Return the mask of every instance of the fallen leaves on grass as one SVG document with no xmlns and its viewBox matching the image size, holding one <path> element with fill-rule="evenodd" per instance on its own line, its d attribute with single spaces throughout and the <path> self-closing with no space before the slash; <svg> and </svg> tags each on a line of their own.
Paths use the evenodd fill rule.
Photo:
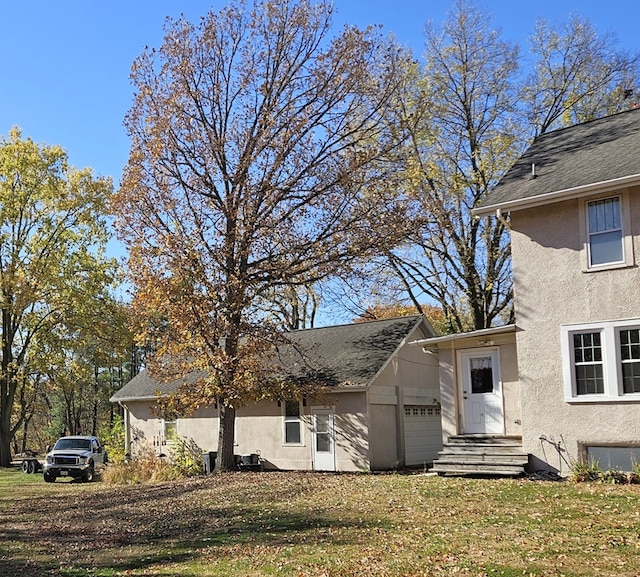
<svg viewBox="0 0 640 577">
<path fill-rule="evenodd" d="M 119 575 L 191 576 L 240 575 L 334 576 L 543 575 L 577 574 L 640 575 L 639 543 L 640 515 L 636 506 L 640 492 L 638 485 L 613 487 L 503 480 L 440 478 L 415 475 L 339 475 L 303 473 L 258 473 L 242 472 L 150 485 L 111 487 L 101 483 L 87 484 L 62 483 L 21 486 L 0 496 L 0 575 L 114 576 Z"/>
</svg>

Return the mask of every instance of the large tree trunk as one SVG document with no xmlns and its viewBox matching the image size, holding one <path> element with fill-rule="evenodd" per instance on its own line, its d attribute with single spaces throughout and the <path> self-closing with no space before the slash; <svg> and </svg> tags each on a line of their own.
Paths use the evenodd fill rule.
<svg viewBox="0 0 640 577">
<path fill-rule="evenodd" d="M 11 429 L 11 413 L 12 403 L 8 402 L 4 394 L 0 400 L 0 467 L 9 467 L 11 463 L 11 442 L 12 438 Z M 1 388 L 3 392 L 11 386 L 3 380 Z"/>
<path fill-rule="evenodd" d="M 9 467 L 11 463 L 11 452 L 12 432 L 11 421 L 13 404 L 15 393 L 15 383 L 11 382 L 13 378 L 12 363 L 14 359 L 12 349 L 13 337 L 15 333 L 11 330 L 12 326 L 12 317 L 10 311 L 4 308 L 2 310 L 2 356 L 0 364 L 1 375 L 0 380 L 0 467 Z M 5 296 L 5 300 L 11 300 L 10 297 Z"/>
<path fill-rule="evenodd" d="M 219 434 L 218 449 L 215 470 L 218 472 L 236 470 L 236 465 L 234 452 L 235 430 L 235 420 L 236 412 L 234 408 L 227 406 L 223 403 L 219 403 Z"/>
</svg>

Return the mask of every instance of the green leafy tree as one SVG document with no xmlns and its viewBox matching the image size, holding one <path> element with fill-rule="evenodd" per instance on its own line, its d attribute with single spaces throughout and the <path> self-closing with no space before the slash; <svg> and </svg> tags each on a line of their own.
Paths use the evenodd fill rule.
<svg viewBox="0 0 640 577">
<path fill-rule="evenodd" d="M 24 424 L 25 414 L 14 411 L 23 385 L 33 381 L 28 378 L 33 372 L 37 373 L 42 343 L 60 327 L 83 312 L 90 314 L 92 304 L 112 278 L 114 263 L 103 257 L 102 249 L 107 241 L 107 230 L 105 220 L 106 203 L 112 189 L 110 179 L 94 177 L 90 169 L 76 170 L 68 165 L 66 153 L 59 146 L 39 146 L 29 139 L 23 140 L 19 129 L 12 129 L 8 138 L 0 140 L 0 303 L 2 342 L 0 353 L 0 466 L 9 466 L 11 441 Z"/>
<path fill-rule="evenodd" d="M 332 8 L 329 4 L 284 1 L 237 3 L 207 15 L 197 28 L 183 19 L 168 22 L 164 44 L 159 50 L 146 50 L 135 62 L 132 73 L 137 96 L 125 122 L 133 143 L 116 205 L 121 234 L 129 246 L 140 340 L 154 343 L 156 362 L 150 368 L 169 379 L 196 367 L 208 374 L 194 394 L 196 404 L 218 403 L 220 431 L 216 468 L 235 468 L 233 453 L 235 410 L 243 404 L 270 394 L 258 359 L 281 337 L 260 303 L 291 287 L 309 285 L 349 266 L 357 256 L 372 255 L 382 238 L 396 235 L 395 200 L 390 191 L 369 192 L 369 184 L 388 162 L 399 141 L 398 128 L 387 125 L 385 109 L 393 103 L 398 62 L 404 55 L 379 37 L 375 30 L 362 31 L 348 26 L 336 38 L 329 38 Z M 372 235 L 368 224 L 376 214 L 376 235 Z"/>
</svg>

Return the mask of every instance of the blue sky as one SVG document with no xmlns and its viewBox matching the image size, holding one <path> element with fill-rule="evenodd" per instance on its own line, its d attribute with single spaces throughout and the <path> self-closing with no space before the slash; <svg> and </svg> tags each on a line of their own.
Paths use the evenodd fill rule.
<svg viewBox="0 0 640 577">
<path fill-rule="evenodd" d="M 1 0 L 0 10 L 0 135 L 5 136 L 13 125 L 22 128 L 23 135 L 39 143 L 59 144 L 68 152 L 71 163 L 78 167 L 91 166 L 97 174 L 112 177 L 117 188 L 127 158 L 129 143 L 123 127 L 123 118 L 131 104 L 132 90 L 129 80 L 130 66 L 145 45 L 158 46 L 162 43 L 163 25 L 166 16 L 178 17 L 181 13 L 195 22 L 210 9 L 217 10 L 227 2 L 206 0 L 79 0 Z M 562 23 L 572 11 L 588 18 L 599 32 L 615 32 L 620 40 L 620 47 L 634 52 L 640 49 L 637 28 L 640 17 L 640 3 L 629 0 L 538 0 L 524 3 L 519 0 L 483 0 L 494 25 L 502 29 L 504 37 L 525 44 L 538 16 Z M 335 0 L 337 31 L 345 22 L 358 25 L 380 24 L 418 54 L 422 51 L 424 24 L 428 19 L 440 24 L 451 7 L 450 0 Z"/>
</svg>

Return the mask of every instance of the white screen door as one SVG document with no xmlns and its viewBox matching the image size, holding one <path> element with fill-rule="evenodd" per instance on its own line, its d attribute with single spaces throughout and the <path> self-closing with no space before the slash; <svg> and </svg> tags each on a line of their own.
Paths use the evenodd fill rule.
<svg viewBox="0 0 640 577">
<path fill-rule="evenodd" d="M 502 394 L 499 370 L 499 355 L 497 349 L 487 349 L 461 353 L 462 389 L 462 397 L 464 433 L 469 434 L 504 434 L 504 423 Z"/>
<path fill-rule="evenodd" d="M 313 426 L 313 458 L 314 470 L 321 471 L 336 471 L 335 456 L 335 425 L 334 427 L 335 414 L 333 408 L 312 408 Z"/>
</svg>

